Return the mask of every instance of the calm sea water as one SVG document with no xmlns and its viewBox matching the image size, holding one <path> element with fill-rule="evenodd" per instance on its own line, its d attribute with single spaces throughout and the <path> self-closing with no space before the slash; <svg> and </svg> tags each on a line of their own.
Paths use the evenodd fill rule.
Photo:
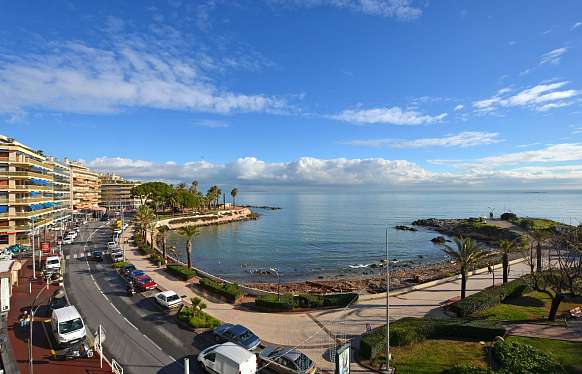
<svg viewBox="0 0 582 374">
<path fill-rule="evenodd" d="M 276 206 L 283 209 L 274 211 L 259 209 L 260 218 L 256 220 L 202 228 L 199 237 L 193 242 L 192 257 L 194 266 L 233 280 L 256 280 L 244 271 L 245 267 L 278 267 L 285 281 L 316 277 L 320 274 L 347 272 L 350 266 L 374 263 L 384 258 L 385 228 L 389 228 L 390 257 L 405 260 L 433 262 L 444 259 L 439 247 L 429 242 L 436 234 L 430 231 L 421 229 L 417 232 L 396 231 L 393 226 L 401 224 L 408 225 L 416 219 L 429 217 L 448 218 L 488 216 L 490 206 L 496 215 L 509 210 L 521 216 L 545 217 L 578 224 L 582 216 L 582 191 L 512 192 L 400 192 L 376 193 L 241 193 L 237 201 L 244 204 Z M 172 232 L 168 239 L 168 244 L 176 246 L 178 254 L 185 258 L 185 240 Z"/>
</svg>

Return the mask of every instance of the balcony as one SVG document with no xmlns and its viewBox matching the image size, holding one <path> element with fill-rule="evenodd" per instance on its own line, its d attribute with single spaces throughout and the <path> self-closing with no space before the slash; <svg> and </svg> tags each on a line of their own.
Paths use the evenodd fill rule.
<svg viewBox="0 0 582 374">
<path fill-rule="evenodd" d="M 36 160 L 29 157 L 26 157 L 18 156 L 16 157 L 11 159 L 10 157 L 0 157 L 0 162 L 2 162 L 19 165 L 32 165 L 41 167 L 50 170 L 52 170 L 45 162 Z"/>
<path fill-rule="evenodd" d="M 8 186 L 4 186 L 0 185 L 0 190 L 6 190 L 11 191 L 9 190 L 28 191 L 45 191 L 52 190 L 52 186 L 43 186 L 30 184 L 28 185 L 16 185 L 12 187 Z"/>
<path fill-rule="evenodd" d="M 53 176 L 36 172 L 28 171 L 0 171 L 0 177 L 9 178 L 37 178 L 49 180 L 53 180 Z"/>
<path fill-rule="evenodd" d="M 7 198 L 0 198 L 0 204 L 15 205 L 28 205 L 29 203 L 48 202 L 53 201 L 53 197 L 24 197 L 22 198 L 9 199 Z"/>
</svg>

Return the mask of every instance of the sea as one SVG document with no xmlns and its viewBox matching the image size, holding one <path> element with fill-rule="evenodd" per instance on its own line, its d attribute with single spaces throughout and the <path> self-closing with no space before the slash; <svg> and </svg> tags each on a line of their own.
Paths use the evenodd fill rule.
<svg viewBox="0 0 582 374">
<path fill-rule="evenodd" d="M 433 191 L 349 192 L 326 191 L 308 192 L 243 192 L 237 198 L 237 203 L 258 206 L 280 207 L 280 210 L 252 209 L 260 215 L 257 220 L 203 227 L 192 245 L 193 266 L 231 280 L 249 282 L 273 281 L 264 270 L 273 268 L 278 270 L 282 282 L 288 282 L 344 275 L 365 275 L 373 271 L 370 265 L 379 263 L 386 255 L 386 229 L 388 234 L 388 257 L 396 262 L 418 264 L 432 263 L 446 260 L 440 247 L 429 241 L 438 234 L 422 228 L 415 232 L 395 230 L 395 225 L 409 225 L 418 218 L 448 218 L 488 217 L 490 212 L 497 216 L 504 212 L 513 212 L 520 216 L 548 218 L 576 225 L 582 223 L 582 190 L 538 191 Z M 168 246 L 175 246 L 176 252 L 182 259 L 186 258 L 186 240 L 172 231 L 167 238 Z"/>
</svg>

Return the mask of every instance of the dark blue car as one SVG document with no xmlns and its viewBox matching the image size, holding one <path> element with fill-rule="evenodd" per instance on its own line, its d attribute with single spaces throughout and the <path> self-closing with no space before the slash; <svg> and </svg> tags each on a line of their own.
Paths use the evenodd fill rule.
<svg viewBox="0 0 582 374">
<path fill-rule="evenodd" d="M 145 272 L 142 270 L 133 270 L 128 274 L 127 278 L 129 282 L 131 282 L 136 278 L 145 275 Z"/>
<path fill-rule="evenodd" d="M 241 325 L 235 325 L 227 323 L 215 328 L 214 333 L 217 340 L 225 342 L 231 342 L 236 344 L 248 350 L 253 350 L 260 345 L 261 341 L 252 331 Z"/>
</svg>

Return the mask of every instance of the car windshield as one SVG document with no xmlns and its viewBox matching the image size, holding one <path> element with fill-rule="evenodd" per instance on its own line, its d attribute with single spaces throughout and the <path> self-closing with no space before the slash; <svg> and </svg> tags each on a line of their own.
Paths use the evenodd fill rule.
<svg viewBox="0 0 582 374">
<path fill-rule="evenodd" d="M 248 330 L 239 335 L 238 339 L 240 339 L 242 341 L 246 341 L 250 339 L 254 338 L 253 334 Z"/>
<path fill-rule="evenodd" d="M 57 259 L 51 259 L 53 260 L 48 260 L 47 263 L 52 265 L 53 264 L 58 264 L 59 262 L 59 260 Z"/>
<path fill-rule="evenodd" d="M 306 355 L 302 354 L 300 354 L 294 362 L 298 366 L 300 370 L 305 370 L 309 369 L 312 364 L 312 362 Z"/>
<path fill-rule="evenodd" d="M 180 299 L 179 298 L 177 295 L 169 295 L 171 296 L 167 296 L 167 301 L 170 302 Z"/>
<path fill-rule="evenodd" d="M 83 328 L 83 323 L 81 319 L 77 318 L 75 319 L 59 323 L 59 332 L 63 334 L 64 334 L 76 331 L 82 328 Z"/>
</svg>

